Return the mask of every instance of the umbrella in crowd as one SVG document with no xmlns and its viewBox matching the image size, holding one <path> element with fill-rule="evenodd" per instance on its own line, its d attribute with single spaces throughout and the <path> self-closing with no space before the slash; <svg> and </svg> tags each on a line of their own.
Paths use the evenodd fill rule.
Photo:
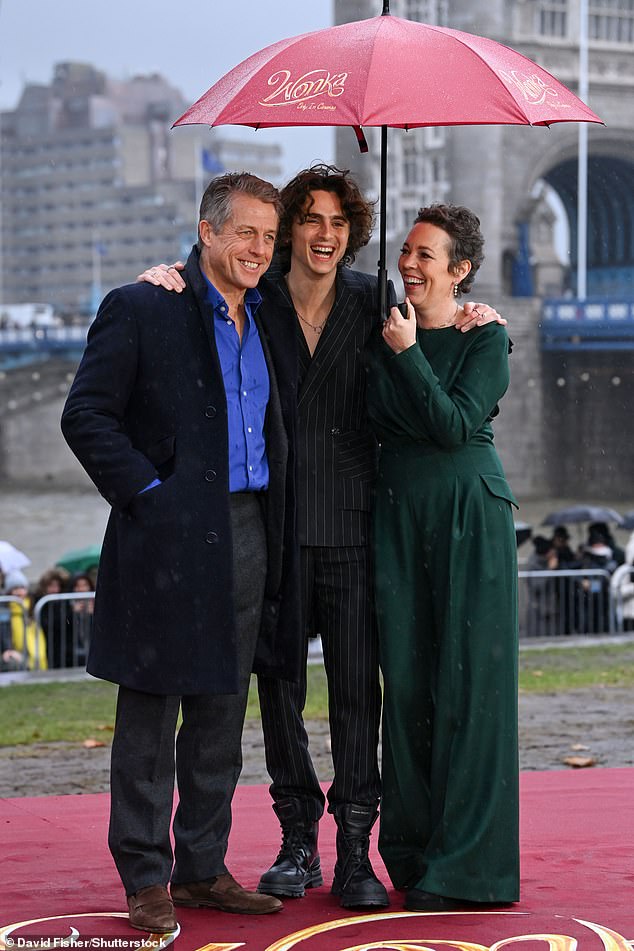
<svg viewBox="0 0 634 951">
<path fill-rule="evenodd" d="M 598 506 L 586 505 L 576 505 L 550 513 L 543 521 L 541 525 L 550 525 L 569 524 L 587 522 L 599 522 L 614 523 L 619 526 L 622 526 L 624 519 L 619 513 L 610 508 Z"/>
<path fill-rule="evenodd" d="M 101 545 L 95 544 L 81 548 L 68 551 L 57 560 L 56 566 L 63 568 L 72 573 L 88 571 L 94 568 L 98 567 L 101 551 Z"/>
<path fill-rule="evenodd" d="M 390 15 L 389 0 L 384 0 L 382 15 L 277 41 L 246 59 L 220 79 L 176 121 L 173 125 L 204 124 L 211 126 L 234 124 L 259 128 L 301 126 L 352 126 L 362 151 L 368 151 L 362 127 L 381 127 L 379 288 L 382 315 L 387 313 L 386 229 L 387 127 L 407 129 L 428 126 L 508 124 L 539 125 L 573 121 L 602 122 L 589 108 L 552 75 L 521 54 L 488 38 Z"/>
<path fill-rule="evenodd" d="M 634 530 L 634 510 L 625 513 L 622 521 L 619 527 L 626 530 Z"/>
<path fill-rule="evenodd" d="M 30 565 L 31 561 L 25 554 L 9 542 L 4 540 L 0 540 L 0 569 L 5 575 L 12 571 L 20 570 Z"/>
</svg>

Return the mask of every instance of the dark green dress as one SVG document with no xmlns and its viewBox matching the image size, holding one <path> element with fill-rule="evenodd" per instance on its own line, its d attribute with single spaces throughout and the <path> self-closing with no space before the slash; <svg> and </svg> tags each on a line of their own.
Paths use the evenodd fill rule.
<svg viewBox="0 0 634 951">
<path fill-rule="evenodd" d="M 415 887 L 443 896 L 485 902 L 511 902 L 519 898 L 517 690 L 517 560 L 511 503 L 516 504 L 494 447 L 490 418 L 508 385 L 508 338 L 503 326 L 491 324 L 464 334 L 453 328 L 417 331 L 417 345 L 396 356 L 377 334 L 368 345 L 368 408 L 382 447 L 375 508 L 376 591 L 384 690 L 381 826 L 378 847 L 395 887 Z"/>
</svg>

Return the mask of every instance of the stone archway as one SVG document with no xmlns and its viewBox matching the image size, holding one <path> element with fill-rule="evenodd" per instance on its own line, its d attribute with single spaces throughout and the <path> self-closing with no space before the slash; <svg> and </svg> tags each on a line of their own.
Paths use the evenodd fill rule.
<svg viewBox="0 0 634 951">
<path fill-rule="evenodd" d="M 634 162 L 611 155 L 591 155 L 588 162 L 588 222 L 587 287 L 589 296 L 631 296 L 634 291 Z M 577 199 L 578 189 L 576 160 L 568 159 L 558 164 L 542 177 L 556 191 L 563 203 L 569 223 L 570 242 L 571 280 L 576 281 L 577 255 Z"/>
</svg>

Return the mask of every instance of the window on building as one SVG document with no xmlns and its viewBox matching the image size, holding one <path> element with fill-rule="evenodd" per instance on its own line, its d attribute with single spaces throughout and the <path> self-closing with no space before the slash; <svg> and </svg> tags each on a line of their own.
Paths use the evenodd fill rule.
<svg viewBox="0 0 634 951">
<path fill-rule="evenodd" d="M 403 179 L 405 186 L 414 186 L 420 182 L 420 178 L 421 156 L 417 140 L 414 133 L 409 133 L 404 137 L 403 144 Z"/>
<path fill-rule="evenodd" d="M 538 34 L 543 36 L 564 37 L 567 35 L 568 27 L 568 0 L 542 0 L 537 4 L 536 15 L 537 21 L 536 25 Z"/>
<path fill-rule="evenodd" d="M 634 43 L 634 0 L 591 0 L 589 8 L 588 36 L 592 40 L 620 43 Z"/>
<path fill-rule="evenodd" d="M 444 26 L 448 26 L 448 0 L 404 0 L 403 14 L 405 18 L 414 21 Z"/>
</svg>

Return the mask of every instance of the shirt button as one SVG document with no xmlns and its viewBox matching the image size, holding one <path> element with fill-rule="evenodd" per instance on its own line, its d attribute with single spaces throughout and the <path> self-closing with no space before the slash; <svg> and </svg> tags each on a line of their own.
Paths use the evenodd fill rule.
<svg viewBox="0 0 634 951">
<path fill-rule="evenodd" d="M 217 411 L 215 407 L 211 405 L 208 405 L 205 409 L 205 416 L 208 418 L 215 418 L 217 414 Z"/>
<path fill-rule="evenodd" d="M 220 305 L 219 309 L 222 314 L 223 312 L 223 315 L 226 311 L 226 306 L 224 305 Z"/>
<path fill-rule="evenodd" d="M 213 482 L 216 478 L 216 472 L 212 469 L 208 469 L 205 473 L 204 477 L 207 482 Z"/>
<path fill-rule="evenodd" d="M 208 531 L 205 538 L 206 543 L 210 544 L 214 544 L 218 542 L 218 537 L 217 533 L 213 531 Z"/>
<path fill-rule="evenodd" d="M 243 396 L 247 396 L 247 391 L 243 391 Z"/>
<path fill-rule="evenodd" d="M 231 319 L 227 319 L 226 323 L 229 327 L 230 326 L 232 325 L 232 321 Z"/>
<path fill-rule="evenodd" d="M 247 427 L 247 431 L 248 433 L 252 433 L 252 427 Z"/>
</svg>

